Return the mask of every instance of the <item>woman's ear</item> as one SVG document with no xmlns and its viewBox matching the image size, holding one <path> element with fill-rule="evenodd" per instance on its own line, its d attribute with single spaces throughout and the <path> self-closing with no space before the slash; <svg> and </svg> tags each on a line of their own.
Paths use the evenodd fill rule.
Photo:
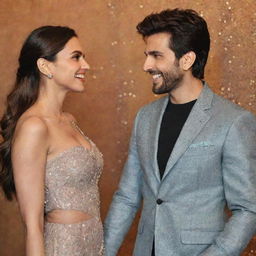
<svg viewBox="0 0 256 256">
<path fill-rule="evenodd" d="M 50 71 L 49 67 L 49 63 L 46 59 L 42 58 L 39 58 L 37 61 L 37 66 L 40 72 L 44 75 L 50 79 L 53 77 L 53 76 Z"/>
<path fill-rule="evenodd" d="M 191 51 L 188 52 L 181 57 L 180 62 L 180 67 L 185 71 L 189 70 L 192 66 L 194 63 L 196 59 L 196 55 L 195 52 Z"/>
</svg>

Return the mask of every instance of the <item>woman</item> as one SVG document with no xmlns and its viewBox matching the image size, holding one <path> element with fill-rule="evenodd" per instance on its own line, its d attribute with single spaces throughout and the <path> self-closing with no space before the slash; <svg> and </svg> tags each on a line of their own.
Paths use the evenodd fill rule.
<svg viewBox="0 0 256 256">
<path fill-rule="evenodd" d="M 84 135 L 77 125 L 73 116 L 62 111 L 63 101 L 68 91 L 83 92 L 85 75 L 90 65 L 85 61 L 83 51 L 75 31 L 67 27 L 53 26 L 44 26 L 33 31 L 26 40 L 21 50 L 18 69 L 14 88 L 7 98 L 7 109 L 0 123 L 3 140 L 0 146 L 1 165 L 0 182 L 7 198 L 11 200 L 14 194 L 17 199 L 26 230 L 26 256 L 33 256 L 83 256 L 92 256 L 103 255 L 103 237 L 99 211 L 99 195 L 97 185 L 103 162 L 101 154 L 93 142 Z"/>
</svg>

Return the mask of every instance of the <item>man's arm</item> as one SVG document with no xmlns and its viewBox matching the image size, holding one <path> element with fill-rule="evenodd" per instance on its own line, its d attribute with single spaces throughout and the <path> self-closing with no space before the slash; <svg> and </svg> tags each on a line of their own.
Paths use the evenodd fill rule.
<svg viewBox="0 0 256 256">
<path fill-rule="evenodd" d="M 201 256 L 239 256 L 250 240 L 255 233 L 256 229 L 256 121 L 255 116 L 247 112 L 246 112 L 234 121 L 229 131 L 224 144 L 222 165 L 223 171 L 223 182 L 225 195 L 229 209 L 232 211 L 232 215 L 226 224 L 224 229 L 216 239 L 214 244 L 209 247 Z"/>
<path fill-rule="evenodd" d="M 114 256 L 117 254 L 118 250 L 122 243 L 125 236 L 128 231 L 141 202 L 141 188 L 142 176 L 139 159 L 137 151 L 136 138 L 136 131 L 137 123 L 139 118 L 139 114 L 138 114 L 135 122 L 130 142 L 130 147 L 127 161 L 126 162 L 118 189 L 114 196 L 104 225 L 105 233 L 105 240 L 106 256 Z"/>
</svg>

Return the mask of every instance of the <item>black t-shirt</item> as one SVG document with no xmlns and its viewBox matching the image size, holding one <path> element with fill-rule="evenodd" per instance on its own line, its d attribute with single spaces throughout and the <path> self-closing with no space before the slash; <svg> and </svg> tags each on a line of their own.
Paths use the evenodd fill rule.
<svg viewBox="0 0 256 256">
<path fill-rule="evenodd" d="M 183 126 L 187 119 L 196 100 L 183 104 L 174 104 L 169 101 L 163 116 L 161 125 L 160 130 L 158 145 L 157 159 L 160 173 L 160 177 L 162 178 L 170 155 L 178 138 Z"/>
</svg>

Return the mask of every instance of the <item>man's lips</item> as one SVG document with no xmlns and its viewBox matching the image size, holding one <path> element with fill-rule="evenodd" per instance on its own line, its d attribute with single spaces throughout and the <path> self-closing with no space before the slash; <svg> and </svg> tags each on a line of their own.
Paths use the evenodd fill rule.
<svg viewBox="0 0 256 256">
<path fill-rule="evenodd" d="M 160 74 L 156 74 L 152 76 L 154 78 L 152 79 L 157 79 L 162 77 L 162 75 Z"/>
<path fill-rule="evenodd" d="M 161 77 L 162 75 L 162 73 L 158 71 L 150 70 L 147 71 L 147 72 L 154 77 Z"/>
</svg>

